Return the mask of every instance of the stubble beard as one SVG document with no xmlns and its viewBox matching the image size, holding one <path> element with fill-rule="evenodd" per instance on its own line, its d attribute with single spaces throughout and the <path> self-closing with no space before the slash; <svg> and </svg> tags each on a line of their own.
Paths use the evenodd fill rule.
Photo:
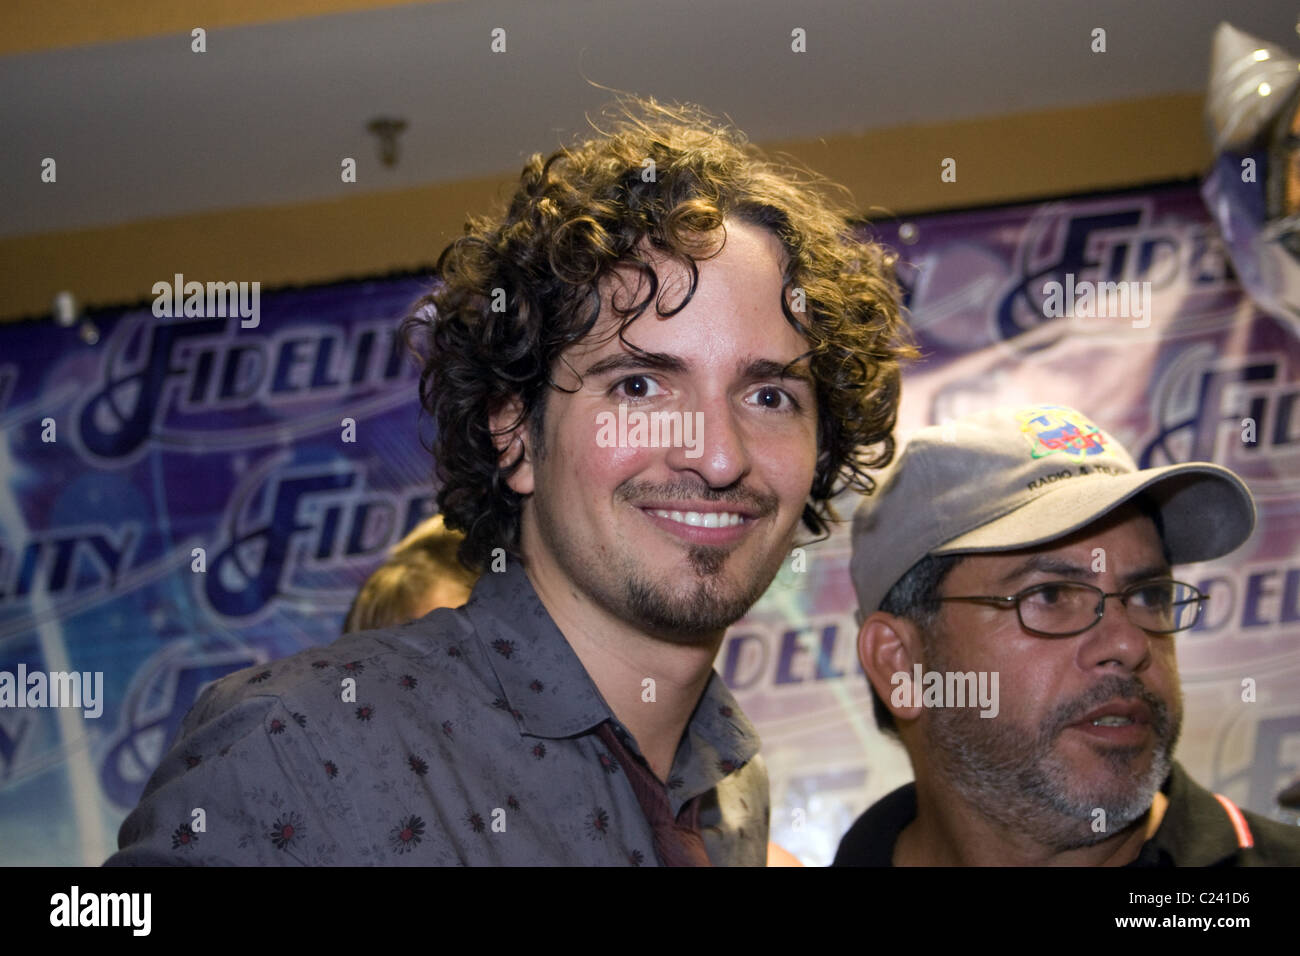
<svg viewBox="0 0 1300 956">
<path fill-rule="evenodd" d="M 1092 687 L 1086 695 L 1064 703 L 1049 713 L 1037 728 L 1017 726 L 1002 718 L 981 718 L 976 707 L 927 709 L 924 734 L 937 771 L 967 803 L 1004 827 L 1031 836 L 1039 845 L 1062 851 L 1095 845 L 1124 830 L 1145 814 L 1172 766 L 1172 756 L 1181 728 L 1181 713 L 1171 709 L 1135 678 L 1109 675 Z M 1079 778 L 1079 774 L 1054 746 L 1065 728 L 1099 705 L 1117 697 L 1142 700 L 1150 709 L 1155 743 L 1149 767 L 1135 774 L 1134 765 L 1145 747 L 1114 747 L 1105 749 L 1103 759 L 1115 781 L 1093 783 Z M 928 666 L 944 673 L 947 668 L 936 658 Z"/>
<path fill-rule="evenodd" d="M 781 552 L 746 583 L 726 587 L 729 549 L 692 545 L 685 554 L 694 580 L 686 592 L 654 581 L 628 561 L 624 578 L 623 603 L 633 618 L 655 636 L 675 644 L 694 645 L 707 643 L 744 615 L 761 597 L 779 570 L 785 553 Z"/>
<path fill-rule="evenodd" d="M 538 507 L 535 512 L 540 536 L 565 574 L 607 612 L 638 627 L 649 635 L 675 645 L 702 646 L 716 641 L 724 630 L 742 617 L 762 596 L 779 571 L 788 549 L 774 548 L 763 564 L 742 580 L 732 583 L 736 570 L 733 555 L 737 548 L 692 545 L 685 548 L 683 558 L 691 573 L 687 585 L 673 585 L 655 577 L 637 560 L 635 543 L 626 543 L 611 560 L 595 551 L 575 546 L 546 507 Z M 663 497 L 692 495 L 705 500 L 748 504 L 762 517 L 776 512 L 776 497 L 688 491 L 661 486 L 629 485 L 620 488 L 615 500 L 630 501 L 656 493 Z"/>
</svg>

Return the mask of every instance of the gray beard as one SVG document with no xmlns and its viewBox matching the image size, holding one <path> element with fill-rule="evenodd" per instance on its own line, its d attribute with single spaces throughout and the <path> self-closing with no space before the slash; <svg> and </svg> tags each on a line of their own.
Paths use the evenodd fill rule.
<svg viewBox="0 0 1300 956">
<path fill-rule="evenodd" d="M 926 710 L 923 732 L 937 770 L 969 804 L 1004 827 L 1026 833 L 1042 846 L 1061 851 L 1095 845 L 1123 831 L 1147 812 L 1157 791 L 1172 767 L 1172 754 L 1181 729 L 1181 719 L 1135 678 L 1112 675 L 1095 684 L 1085 696 L 1062 704 L 1047 715 L 1036 734 L 997 718 L 980 718 L 977 708 L 936 708 Z M 1150 707 L 1155 745 L 1151 768 L 1134 777 L 1130 768 L 1143 748 L 1111 748 L 1105 755 L 1110 771 L 1127 782 L 1112 787 L 1073 780 L 1071 769 L 1052 749 L 1061 731 L 1098 705 L 1116 697 L 1139 698 Z M 1105 810 L 1104 830 L 1094 830 L 1097 809 Z M 946 669 L 936 661 L 928 666 L 941 672 Z"/>
</svg>

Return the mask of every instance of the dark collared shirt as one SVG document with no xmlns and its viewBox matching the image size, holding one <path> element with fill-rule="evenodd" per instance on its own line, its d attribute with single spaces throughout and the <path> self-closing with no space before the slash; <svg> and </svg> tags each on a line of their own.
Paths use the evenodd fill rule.
<svg viewBox="0 0 1300 956">
<path fill-rule="evenodd" d="M 652 832 L 624 769 L 595 730 L 607 720 L 636 759 L 643 759 L 636 742 L 616 718 L 538 598 L 522 568 L 514 561 L 509 571 L 484 574 L 464 608 L 438 611 L 401 627 L 345 636 L 333 644 L 224 677 L 202 694 L 118 835 L 120 848 L 107 865 L 153 864 L 326 865 L 658 865 Z M 710 861 L 716 865 L 764 865 L 768 835 L 768 782 L 755 730 L 714 671 L 679 743 L 666 789 L 672 814 L 699 794 L 699 822 Z"/>
<path fill-rule="evenodd" d="M 1176 761 L 1162 788 L 1170 803 L 1154 836 L 1144 843 L 1136 859 L 1127 865 L 1131 867 L 1290 866 L 1300 865 L 1300 827 L 1291 827 L 1244 810 L 1226 808 L 1214 794 L 1195 783 Z M 891 866 L 897 835 L 916 817 L 915 783 L 910 783 L 888 794 L 860 816 L 842 840 L 832 866 Z M 1234 821 L 1234 811 L 1242 818 Z"/>
</svg>

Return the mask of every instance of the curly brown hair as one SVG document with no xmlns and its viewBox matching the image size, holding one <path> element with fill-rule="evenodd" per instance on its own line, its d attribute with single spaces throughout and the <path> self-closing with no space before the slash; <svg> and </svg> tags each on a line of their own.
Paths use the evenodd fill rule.
<svg viewBox="0 0 1300 956">
<path fill-rule="evenodd" d="M 465 532 L 459 558 L 470 568 L 482 569 L 496 547 L 517 556 L 522 498 L 506 484 L 523 456 L 503 464 L 489 417 L 515 400 L 521 411 L 513 427 L 526 422 L 538 447 L 548 391 L 557 387 L 551 372 L 561 353 L 590 334 L 601 313 L 599 282 L 628 265 L 649 279 L 647 296 L 618 313 L 618 337 L 658 296 L 659 281 L 641 246 L 644 241 L 689 269 L 691 285 L 682 303 L 660 315 L 672 315 L 689 303 L 698 282 L 697 262 L 718 254 L 698 255 L 702 242 L 731 219 L 771 230 L 786 250 L 781 311 L 810 345 L 806 357 L 815 381 L 818 412 L 818 461 L 802 523 L 815 535 L 824 535 L 835 516 L 830 500 L 847 487 L 869 494 L 875 486 L 867 471 L 890 463 L 900 389 L 899 360 L 917 355 L 902 319 L 892 252 L 854 234 L 850 209 L 837 204 L 819 188 L 830 183 L 803 167 L 771 161 L 739 131 L 719 123 L 701 107 L 621 95 L 614 128 L 571 148 L 529 158 L 503 217 L 470 216 L 464 234 L 445 247 L 435 265 L 437 286 L 414 306 L 402 325 L 408 342 L 421 360 L 420 397 L 436 428 L 433 444 L 439 507 L 448 527 Z M 805 311 L 792 313 L 788 296 L 802 289 Z"/>
</svg>

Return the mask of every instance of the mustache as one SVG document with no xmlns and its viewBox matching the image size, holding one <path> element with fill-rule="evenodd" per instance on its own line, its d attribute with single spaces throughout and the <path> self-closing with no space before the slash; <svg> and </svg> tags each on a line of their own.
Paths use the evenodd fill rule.
<svg viewBox="0 0 1300 956">
<path fill-rule="evenodd" d="M 648 499 L 692 499 L 708 502 L 741 505 L 761 516 L 777 511 L 779 500 L 775 494 L 764 494 L 748 488 L 737 486 L 719 489 L 696 483 L 658 483 L 632 480 L 621 485 L 616 493 L 618 499 L 629 502 Z"/>
<path fill-rule="evenodd" d="M 1081 695 L 1060 705 L 1051 712 L 1047 725 L 1050 729 L 1049 738 L 1053 738 L 1068 726 L 1078 720 L 1098 706 L 1115 699 L 1140 700 L 1150 709 L 1153 731 L 1159 739 L 1168 733 L 1171 722 L 1170 708 L 1135 676 L 1110 675 L 1103 678 Z"/>
</svg>

